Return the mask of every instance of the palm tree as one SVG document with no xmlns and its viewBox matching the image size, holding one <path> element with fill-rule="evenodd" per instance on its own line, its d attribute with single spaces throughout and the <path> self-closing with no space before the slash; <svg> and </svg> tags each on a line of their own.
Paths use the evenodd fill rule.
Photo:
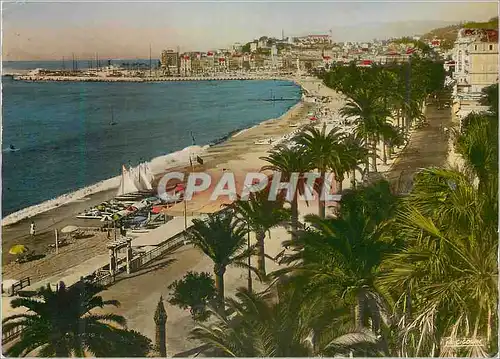
<svg viewBox="0 0 500 359">
<path fill-rule="evenodd" d="M 292 194 L 291 205 L 291 233 L 292 239 L 295 238 L 299 223 L 298 218 L 298 194 L 304 193 L 305 185 L 305 178 L 304 174 L 310 169 L 310 162 L 304 149 L 300 147 L 293 148 L 289 148 L 285 146 L 279 146 L 271 151 L 267 157 L 260 157 L 260 159 L 268 162 L 269 165 L 262 166 L 261 171 L 267 171 L 269 170 L 281 173 L 281 181 L 290 181 L 293 173 L 298 174 L 298 183 L 296 188 L 296 192 Z"/>
<path fill-rule="evenodd" d="M 356 180 L 355 176 L 357 170 L 362 173 L 360 166 L 367 157 L 367 152 L 363 145 L 363 141 L 361 137 L 354 134 L 348 134 L 343 136 L 341 142 L 343 147 L 344 147 L 343 151 L 345 152 L 347 158 L 349 158 L 349 168 L 351 180 L 351 189 L 354 189 L 356 186 Z M 342 192 L 342 182 L 340 181 L 337 185 L 338 192 Z"/>
<path fill-rule="evenodd" d="M 210 214 L 206 220 L 194 219 L 192 229 L 188 234 L 190 240 L 193 244 L 204 252 L 214 263 L 214 272 L 216 279 L 216 288 L 218 293 L 217 308 L 221 313 L 224 313 L 224 275 L 228 265 L 235 265 L 245 267 L 244 259 L 253 253 L 254 248 L 245 250 L 247 229 L 246 226 L 236 219 L 231 211 Z"/>
<path fill-rule="evenodd" d="M 305 148 L 305 152 L 311 164 L 310 167 L 318 170 L 320 174 L 319 187 L 325 186 L 327 181 L 326 175 L 329 170 L 333 171 L 337 185 L 340 186 L 346 172 L 356 164 L 356 160 L 350 154 L 346 152 L 346 146 L 342 146 L 342 134 L 338 128 L 333 128 L 327 134 L 326 129 L 326 123 L 320 131 L 314 127 L 310 127 L 305 131 L 299 134 L 296 139 L 297 143 Z M 325 201 L 321 199 L 322 192 L 323 188 L 317 188 L 319 208 L 319 217 L 325 218 Z"/>
<path fill-rule="evenodd" d="M 386 123 L 386 119 L 390 116 L 390 111 L 386 109 L 374 91 L 369 89 L 361 89 L 358 93 L 353 95 L 346 103 L 344 107 L 339 111 L 342 116 L 349 118 L 355 118 L 357 122 L 356 133 L 364 139 L 366 149 L 369 153 L 372 161 L 371 170 L 377 172 L 377 166 L 376 162 L 377 154 L 377 144 L 381 130 Z M 368 169 L 368 159 L 365 167 Z"/>
<path fill-rule="evenodd" d="M 95 314 L 91 312 L 95 309 L 110 305 L 118 306 L 119 302 L 115 300 L 103 300 L 101 296 L 96 296 L 100 289 L 91 285 L 80 283 L 68 288 L 61 282 L 55 292 L 49 285 L 45 288 L 40 288 L 36 298 L 16 298 L 10 303 L 13 308 L 25 307 L 29 310 L 25 313 L 13 315 L 2 320 L 3 330 L 7 331 L 17 326 L 22 326 L 22 330 L 20 340 L 7 350 L 8 356 L 25 356 L 35 352 L 41 357 L 67 357 L 74 356 L 81 357 L 89 353 L 100 356 L 113 356 L 115 349 L 108 341 L 117 341 L 126 336 L 130 337 L 129 333 L 121 328 L 126 324 L 125 318 L 115 314 Z M 142 355 L 146 355 L 148 348 Z"/>
<path fill-rule="evenodd" d="M 347 332 L 339 312 L 335 313 L 338 317 L 332 316 L 316 303 L 307 300 L 300 288 L 291 288 L 283 289 L 278 286 L 276 295 L 259 295 L 242 288 L 238 289 L 236 296 L 238 300 L 228 299 L 228 305 L 232 314 L 230 319 L 219 316 L 214 324 L 206 325 L 200 325 L 192 331 L 192 337 L 205 343 L 219 356 L 234 357 L 306 357 L 318 355 L 325 355 L 332 356 L 351 353 L 360 349 L 374 349 L 376 342 L 375 336 L 370 332 L 361 330 L 354 332 Z M 324 323 L 325 314 L 328 315 L 329 326 L 318 327 L 318 319 L 322 318 Z"/>
<path fill-rule="evenodd" d="M 266 274 L 265 263 L 265 246 L 264 242 L 266 234 L 270 229 L 290 219 L 290 211 L 283 208 L 284 200 L 284 196 L 278 196 L 276 201 L 269 201 L 269 186 L 265 189 L 251 194 L 248 200 L 239 200 L 229 205 L 234 209 L 236 216 L 240 217 L 256 235 L 258 254 L 258 270 L 263 278 Z"/>
<path fill-rule="evenodd" d="M 420 343 L 410 355 L 476 355 L 496 351 L 496 313 L 498 273 L 497 260 L 498 240 L 496 230 L 498 213 L 470 181 L 470 177 L 455 171 L 432 169 L 421 173 L 409 198 L 407 206 L 399 215 L 398 231 L 405 240 L 405 250 L 388 258 L 385 263 L 386 270 L 380 283 L 396 292 L 400 310 L 406 314 L 401 323 L 402 347 L 406 347 L 409 339 Z M 482 341 L 482 353 L 446 352 L 445 339 L 453 341 L 464 337 Z"/>
</svg>

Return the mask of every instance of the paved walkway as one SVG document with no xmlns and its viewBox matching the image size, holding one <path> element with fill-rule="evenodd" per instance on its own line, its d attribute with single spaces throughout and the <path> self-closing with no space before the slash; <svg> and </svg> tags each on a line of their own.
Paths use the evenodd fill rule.
<svg viewBox="0 0 500 359">
<path fill-rule="evenodd" d="M 448 136 L 444 134 L 443 128 L 452 128 L 451 109 L 447 108 L 439 110 L 436 104 L 432 104 L 427 106 L 426 114 L 429 125 L 414 132 L 407 147 L 393 166 L 390 172 L 386 173 L 387 178 L 398 192 L 407 192 L 411 186 L 413 175 L 423 168 L 435 166 L 437 167 L 446 165 L 448 160 L 449 145 Z M 442 99 L 441 103 L 446 101 Z"/>
</svg>

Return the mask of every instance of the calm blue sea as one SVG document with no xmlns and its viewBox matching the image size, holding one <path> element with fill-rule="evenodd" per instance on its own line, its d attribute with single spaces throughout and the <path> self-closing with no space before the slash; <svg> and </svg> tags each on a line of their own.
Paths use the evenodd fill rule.
<svg viewBox="0 0 500 359">
<path fill-rule="evenodd" d="M 3 166 L 3 189 L 2 208 L 4 216 L 25 207 L 30 206 L 111 177 L 118 175 L 122 164 L 131 165 L 182 149 L 192 144 L 191 130 L 198 145 L 208 144 L 235 130 L 250 127 L 269 118 L 277 118 L 300 100 L 300 88 L 288 82 L 278 81 L 233 81 L 211 82 L 146 83 L 94 83 L 86 82 L 32 83 L 16 81 L 3 78 L 3 142 L 2 146 Z M 294 99 L 287 101 L 265 101 L 271 97 Z M 8 150 L 10 143 L 20 150 L 13 152 Z M 113 111 L 115 126 L 110 125 Z"/>
</svg>

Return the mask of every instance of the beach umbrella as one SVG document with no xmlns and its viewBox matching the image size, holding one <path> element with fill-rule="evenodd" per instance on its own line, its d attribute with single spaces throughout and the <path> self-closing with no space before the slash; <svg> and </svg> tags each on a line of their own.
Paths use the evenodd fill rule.
<svg viewBox="0 0 500 359">
<path fill-rule="evenodd" d="M 9 251 L 10 254 L 17 255 L 25 253 L 28 251 L 28 247 L 24 245 L 20 244 L 19 244 L 11 247 Z"/>
<path fill-rule="evenodd" d="M 72 233 L 78 230 L 79 229 L 78 227 L 73 225 L 71 225 L 64 227 L 61 231 L 62 234 L 67 234 Z"/>
</svg>

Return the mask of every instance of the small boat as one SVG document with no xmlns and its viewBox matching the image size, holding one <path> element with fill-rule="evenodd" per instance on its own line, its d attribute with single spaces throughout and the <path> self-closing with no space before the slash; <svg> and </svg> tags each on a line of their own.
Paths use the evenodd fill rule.
<svg viewBox="0 0 500 359">
<path fill-rule="evenodd" d="M 273 144 L 271 143 L 275 140 L 273 139 L 261 139 L 263 140 L 258 140 L 254 142 L 254 144 L 259 145 L 266 145 Z"/>
<path fill-rule="evenodd" d="M 118 123 L 114 121 L 114 112 L 112 108 L 112 118 L 110 124 L 112 126 L 116 125 Z"/>
<path fill-rule="evenodd" d="M 290 124 L 289 127 L 297 127 L 300 125 L 296 123 L 294 124 Z"/>
</svg>

